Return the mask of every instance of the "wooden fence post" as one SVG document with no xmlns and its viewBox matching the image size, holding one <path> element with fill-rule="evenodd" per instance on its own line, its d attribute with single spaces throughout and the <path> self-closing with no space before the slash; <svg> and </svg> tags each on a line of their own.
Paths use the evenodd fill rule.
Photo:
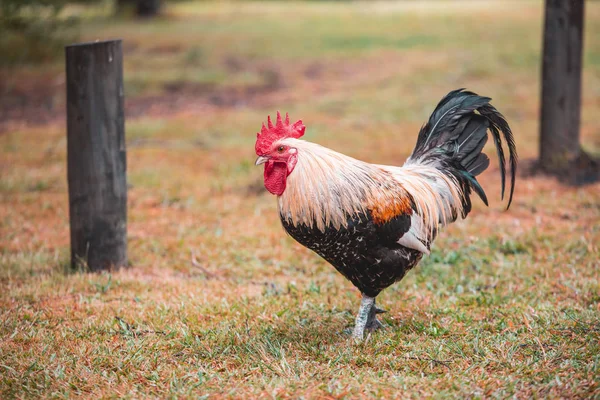
<svg viewBox="0 0 600 400">
<path fill-rule="evenodd" d="M 575 160 L 581 155 L 580 134 L 581 82 L 582 69 L 584 10 L 584 0 L 545 0 L 545 15 L 543 49 L 540 140 L 540 166 L 548 172 L 562 172 Z"/>
<path fill-rule="evenodd" d="M 126 154 L 124 124 L 123 65 L 121 40 L 77 44 L 66 47 L 67 131 L 68 175 L 71 249 L 71 264 L 74 269 L 88 268 L 91 272 L 127 266 L 127 256 L 126 218 L 127 210 Z"/>
</svg>

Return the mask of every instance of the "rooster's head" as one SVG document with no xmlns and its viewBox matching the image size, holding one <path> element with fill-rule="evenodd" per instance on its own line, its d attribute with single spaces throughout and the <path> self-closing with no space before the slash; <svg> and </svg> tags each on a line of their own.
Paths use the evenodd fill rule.
<svg viewBox="0 0 600 400">
<path fill-rule="evenodd" d="M 286 140 L 290 138 L 297 139 L 304 135 L 305 127 L 300 119 L 295 123 L 290 125 L 288 113 L 282 121 L 281 113 L 277 112 L 277 119 L 275 124 L 273 124 L 269 115 L 268 119 L 267 126 L 263 123 L 261 132 L 257 134 L 257 138 L 255 148 L 256 153 L 259 157 L 256 161 L 256 165 L 265 164 L 264 171 L 264 183 L 267 190 L 273 194 L 280 195 L 284 192 L 287 178 L 294 168 L 297 162 L 298 152 L 297 148 L 290 145 Z"/>
</svg>

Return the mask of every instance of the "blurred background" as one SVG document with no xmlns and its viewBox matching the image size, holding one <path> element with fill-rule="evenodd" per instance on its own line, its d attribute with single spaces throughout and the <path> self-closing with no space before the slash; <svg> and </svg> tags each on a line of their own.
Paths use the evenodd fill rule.
<svg viewBox="0 0 600 400">
<path fill-rule="evenodd" d="M 477 1 L 309 2 L 268 1 L 264 2 L 226 1 L 217 2 L 165 0 L 3 0 L 2 7 L 0 114 L 2 125 L 38 124 L 62 119 L 64 104 L 64 45 L 76 42 L 122 38 L 124 42 L 127 115 L 132 118 L 217 110 L 258 111 L 259 116 L 274 108 L 302 107 L 331 115 L 341 115 L 355 122 L 370 120 L 366 125 L 424 120 L 433 105 L 428 95 L 434 90 L 436 100 L 451 87 L 464 86 L 489 94 L 503 105 L 504 113 L 514 113 L 513 121 L 535 122 L 536 118 L 526 118 L 538 110 L 540 59 L 543 3 L 538 1 L 481 2 Z M 596 2 L 590 2 L 587 11 L 585 50 L 584 120 L 595 105 L 598 56 Z M 584 130 L 584 141 L 593 151 L 599 144 Z M 536 126 L 527 126 L 525 131 L 536 134 Z"/>
<path fill-rule="evenodd" d="M 600 235 L 600 185 L 572 186 L 529 170 L 538 156 L 544 2 L 532 0 L 316 1 L 2 0 L 0 29 L 0 276 L 4 342 L 0 349 L 5 367 L 0 387 L 4 395 L 81 395 L 95 397 L 119 392 L 158 397 L 229 392 L 231 396 L 290 394 L 350 396 L 365 392 L 390 398 L 398 390 L 414 390 L 425 396 L 446 393 L 462 396 L 587 397 L 598 393 L 598 266 Z M 513 206 L 504 213 L 497 159 L 479 180 L 490 198 L 489 209 L 476 200 L 470 218 L 452 225 L 438 239 L 434 252 L 402 282 L 379 297 L 393 331 L 374 338 L 380 350 L 365 359 L 359 350 L 340 347 L 337 332 L 352 323 L 357 293 L 323 260 L 286 237 L 279 223 L 275 199 L 263 189 L 262 169 L 254 166 L 254 142 L 262 121 L 279 110 L 305 122 L 307 139 L 368 162 L 401 165 L 414 147 L 418 131 L 443 95 L 461 86 L 494 99 L 492 103 L 505 115 L 514 132 L 521 161 Z M 97 275 L 71 273 L 69 249 L 69 211 L 66 176 L 65 44 L 110 39 L 123 39 L 128 182 L 128 240 L 130 269 Z M 587 154 L 600 155 L 600 2 L 586 1 L 581 128 L 581 143 Z M 394 378 L 385 386 L 376 386 L 382 376 Z M 557 376 L 571 381 L 571 387 L 556 383 Z M 451 360 L 451 368 L 427 359 Z"/>
</svg>

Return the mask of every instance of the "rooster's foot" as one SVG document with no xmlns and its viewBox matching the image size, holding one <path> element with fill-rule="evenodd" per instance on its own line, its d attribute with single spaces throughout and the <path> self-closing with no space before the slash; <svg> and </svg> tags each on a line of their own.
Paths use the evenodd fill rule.
<svg viewBox="0 0 600 400">
<path fill-rule="evenodd" d="M 379 314 L 388 312 L 379 308 L 374 305 L 371 309 L 367 322 L 365 326 L 365 330 L 372 331 L 374 331 L 380 329 L 385 328 L 385 326 L 382 322 L 377 319 L 376 315 Z"/>
<path fill-rule="evenodd" d="M 357 341 L 362 341 L 365 330 L 370 331 L 374 331 L 385 326 L 375 317 L 378 314 L 387 312 L 379 308 L 375 304 L 375 298 L 363 295 L 360 308 L 356 318 L 356 323 L 353 332 L 353 338 Z"/>
</svg>

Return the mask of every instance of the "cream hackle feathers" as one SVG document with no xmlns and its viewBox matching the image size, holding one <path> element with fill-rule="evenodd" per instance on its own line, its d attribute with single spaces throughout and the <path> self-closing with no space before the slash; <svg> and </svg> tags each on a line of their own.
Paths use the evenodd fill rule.
<svg viewBox="0 0 600 400">
<path fill-rule="evenodd" d="M 376 207 L 383 207 L 400 199 L 410 199 L 414 205 L 420 221 L 413 228 L 422 232 L 414 232 L 421 240 L 429 241 L 439 228 L 455 219 L 457 215 L 462 215 L 462 192 L 457 181 L 441 172 L 432 164 L 412 162 L 401 167 L 386 166 L 367 163 L 342 154 L 317 144 L 298 139 L 286 138 L 277 142 L 298 150 L 298 163 L 287 179 L 286 191 L 278 198 L 279 209 L 281 216 L 296 226 L 302 224 L 324 231 L 327 226 L 338 228 L 347 225 L 348 215 L 365 214 Z"/>
</svg>

